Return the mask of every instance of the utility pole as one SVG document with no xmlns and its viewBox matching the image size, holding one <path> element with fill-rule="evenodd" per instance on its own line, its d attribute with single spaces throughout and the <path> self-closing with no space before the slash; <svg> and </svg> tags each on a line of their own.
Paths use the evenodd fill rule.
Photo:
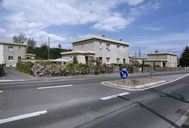
<svg viewBox="0 0 189 128">
<path fill-rule="evenodd" d="M 139 59 L 141 56 L 141 50 L 139 50 Z"/>
<path fill-rule="evenodd" d="M 50 58 L 50 37 L 48 37 L 48 61 Z"/>
</svg>

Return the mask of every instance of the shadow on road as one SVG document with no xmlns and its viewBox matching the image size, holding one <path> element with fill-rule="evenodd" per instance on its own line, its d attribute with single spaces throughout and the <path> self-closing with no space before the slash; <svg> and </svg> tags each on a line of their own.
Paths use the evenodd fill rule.
<svg viewBox="0 0 189 128">
<path fill-rule="evenodd" d="M 148 90 L 150 91 L 163 95 L 171 98 L 182 102 L 187 103 L 189 104 L 189 101 L 184 98 L 185 97 L 180 94 L 176 93 L 171 94 L 163 92 L 159 90 L 152 88 Z"/>
<path fill-rule="evenodd" d="M 176 128 L 182 128 L 176 124 L 164 116 L 158 113 L 147 106 L 140 102 L 136 102 L 131 100 L 127 98 L 122 96 L 118 96 L 118 98 L 128 101 L 132 102 L 147 110 L 154 114 L 162 119 Z"/>
</svg>

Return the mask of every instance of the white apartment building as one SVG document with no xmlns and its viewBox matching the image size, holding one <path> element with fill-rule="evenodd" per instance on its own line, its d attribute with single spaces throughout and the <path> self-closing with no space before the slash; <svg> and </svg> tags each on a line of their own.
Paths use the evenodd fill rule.
<svg viewBox="0 0 189 128">
<path fill-rule="evenodd" d="M 26 58 L 26 46 L 25 44 L 11 43 L 0 42 L 0 64 L 5 63 L 6 63 L 6 66 L 10 67 L 8 66 L 12 66 L 15 67 L 17 62 L 22 59 L 25 58 Z"/>
<path fill-rule="evenodd" d="M 73 44 L 73 51 L 84 51 L 89 52 L 87 51 L 93 52 L 95 53 L 94 58 L 95 60 L 100 62 L 103 64 L 122 64 L 129 63 L 129 44 L 121 40 L 115 40 L 99 36 L 90 36 L 88 37 L 74 41 L 72 44 Z M 63 59 L 65 57 L 64 55 Z M 84 60 L 83 62 L 85 62 Z"/>
<path fill-rule="evenodd" d="M 157 52 L 156 50 L 156 52 L 148 54 L 148 58 L 144 61 L 144 65 L 145 64 L 152 66 L 167 67 L 177 67 L 177 55 L 173 53 L 169 52 Z"/>
</svg>

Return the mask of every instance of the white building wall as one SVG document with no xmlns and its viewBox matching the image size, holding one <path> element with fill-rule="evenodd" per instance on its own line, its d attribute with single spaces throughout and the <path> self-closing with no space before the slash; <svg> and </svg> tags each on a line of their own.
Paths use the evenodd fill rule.
<svg viewBox="0 0 189 128">
<path fill-rule="evenodd" d="M 78 63 L 82 63 L 85 64 L 86 63 L 85 56 L 83 55 L 78 55 L 77 57 Z"/>
<path fill-rule="evenodd" d="M 168 66 L 171 67 L 177 67 L 177 56 L 169 55 L 168 55 L 167 59 L 168 57 Z"/>
<path fill-rule="evenodd" d="M 74 50 L 88 51 L 94 51 L 94 43 L 90 41 L 85 41 L 85 43 L 80 43 L 79 45 L 77 44 L 78 45 L 73 45 L 73 50 L 76 51 Z"/>
<path fill-rule="evenodd" d="M 123 45 L 119 44 L 115 44 L 110 42 L 97 40 L 93 40 L 95 41 L 87 41 L 83 43 L 82 42 L 78 44 L 74 44 L 73 46 L 73 50 L 91 51 L 93 51 L 95 52 L 95 58 L 100 57 L 102 57 L 102 63 L 111 64 L 113 64 L 111 63 L 117 64 L 117 58 L 119 58 L 119 63 L 122 64 L 123 64 L 123 59 L 125 59 L 125 63 L 129 63 L 129 57 L 128 50 L 128 46 Z M 108 57 L 109 59 L 109 63 L 107 61 Z M 109 45 L 109 48 L 107 48 L 107 45 Z M 117 45 L 119 46 L 119 51 L 117 46 Z"/>
<path fill-rule="evenodd" d="M 110 43 L 108 42 L 96 41 L 95 43 L 94 41 L 95 47 L 95 56 L 98 57 L 102 57 L 102 63 L 106 63 L 107 65 L 107 58 L 110 58 L 109 62 L 110 60 L 110 64 L 111 63 L 117 64 L 117 58 L 119 58 L 119 63 L 121 64 L 123 63 L 123 59 L 125 59 L 125 62 L 128 63 L 129 63 L 128 47 L 122 45 Z M 117 45 L 119 46 L 119 51 L 117 46 Z M 106 46 L 109 45 L 109 48 Z"/>
<path fill-rule="evenodd" d="M 4 60 L 3 53 L 3 45 L 0 45 L 0 64 L 2 64 Z"/>
</svg>

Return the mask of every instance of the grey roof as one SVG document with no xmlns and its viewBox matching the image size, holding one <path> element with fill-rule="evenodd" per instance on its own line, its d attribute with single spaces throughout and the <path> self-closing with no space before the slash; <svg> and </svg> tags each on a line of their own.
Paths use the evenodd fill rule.
<svg viewBox="0 0 189 128">
<path fill-rule="evenodd" d="M 73 41 L 73 44 L 81 43 L 81 42 L 89 40 L 93 40 L 93 39 L 105 41 L 117 44 L 125 45 L 129 46 L 130 44 L 123 41 L 115 40 L 103 37 L 94 35 L 95 36 L 90 36 L 83 38 Z"/>
<path fill-rule="evenodd" d="M 15 43 L 11 42 L 0 42 L 0 44 L 5 45 L 11 45 L 22 46 L 26 46 L 26 44 Z"/>
<path fill-rule="evenodd" d="M 170 52 L 156 52 L 158 53 L 154 52 L 152 53 L 147 54 L 150 55 L 169 55 L 178 56 L 174 53 Z"/>
</svg>

